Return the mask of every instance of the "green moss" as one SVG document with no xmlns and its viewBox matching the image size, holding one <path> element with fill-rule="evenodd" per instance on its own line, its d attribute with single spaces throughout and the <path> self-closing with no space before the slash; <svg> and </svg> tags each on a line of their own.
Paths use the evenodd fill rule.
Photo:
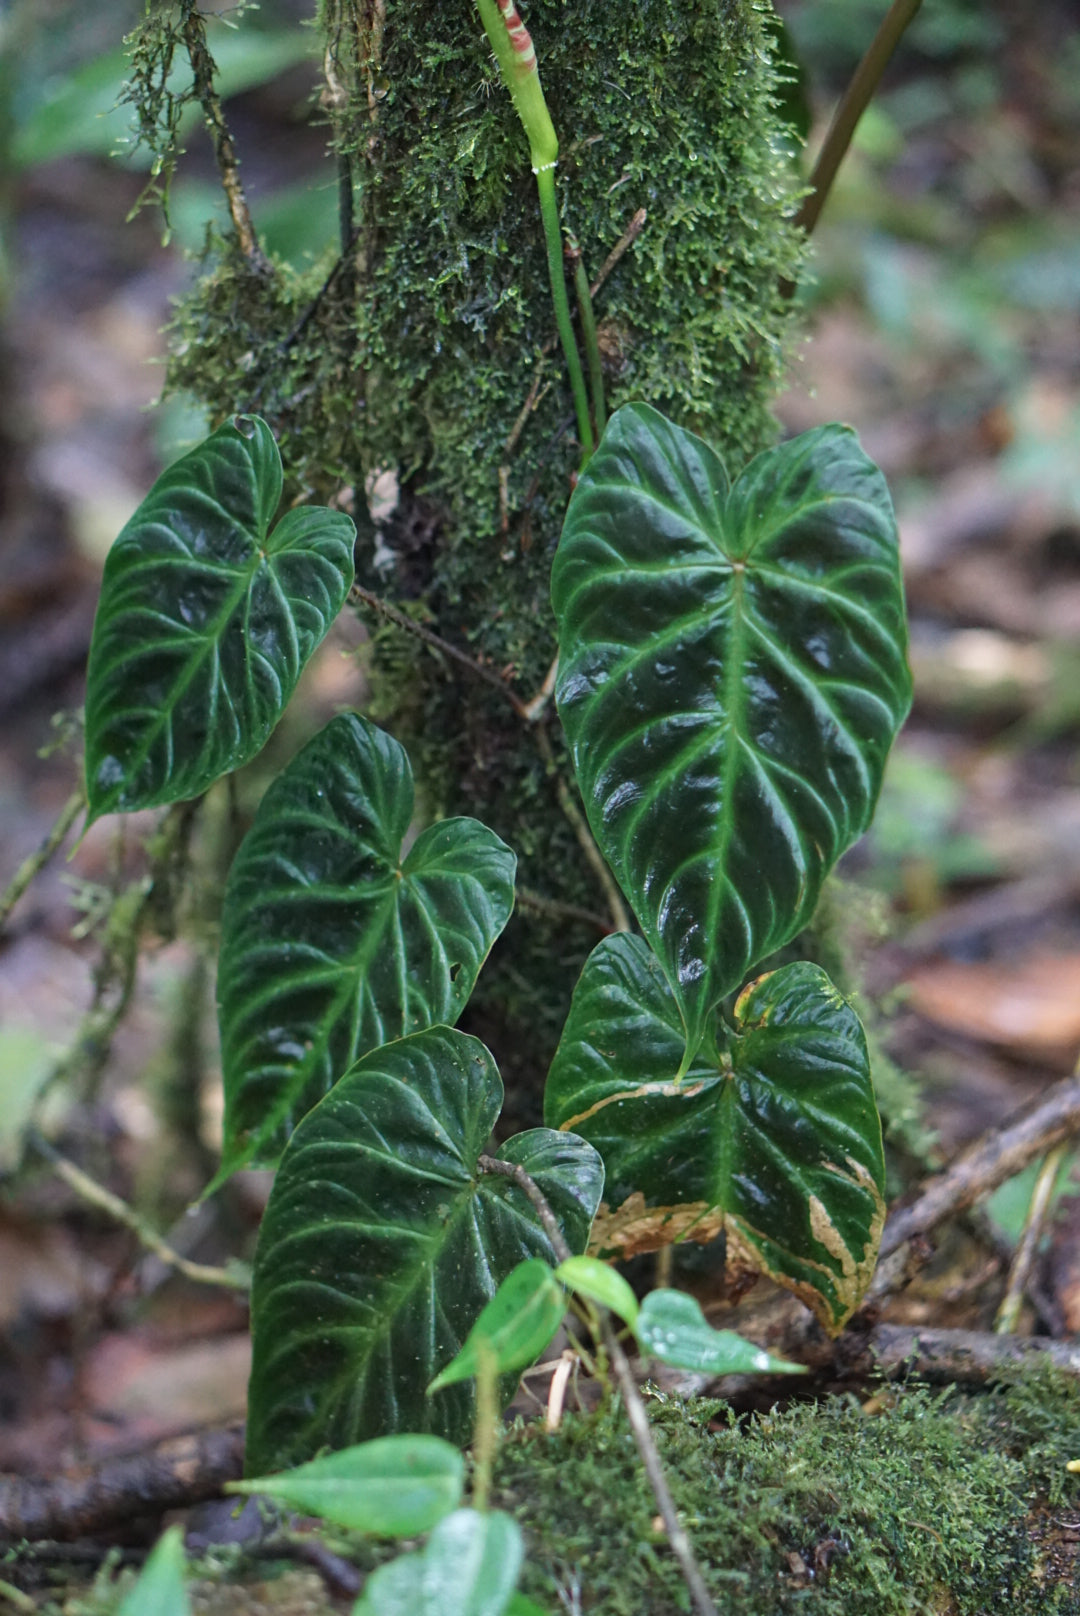
<svg viewBox="0 0 1080 1616">
<path fill-rule="evenodd" d="M 372 590 L 415 608 L 445 638 L 509 677 L 526 697 L 538 688 L 555 652 L 548 575 L 578 457 L 572 404 L 557 353 L 542 354 L 554 331 L 544 245 L 525 138 L 494 67 L 471 0 L 418 8 L 389 0 L 383 37 L 337 0 L 325 0 L 321 23 L 333 42 L 340 93 L 333 142 L 352 173 L 357 243 L 348 261 L 261 274 L 221 242 L 176 317 L 168 387 L 194 393 L 215 415 L 256 408 L 278 433 L 293 495 L 325 498 L 345 483 L 357 490 L 360 577 Z M 757 0 L 631 0 L 615 7 L 586 0 L 530 0 L 526 10 L 562 152 L 558 172 L 560 208 L 593 276 L 643 207 L 648 220 L 595 299 L 611 404 L 643 397 L 717 443 L 735 468 L 774 436 L 768 404 L 780 376 L 789 311 L 781 286 L 798 275 L 802 248 L 791 222 L 797 183 L 778 113 L 766 10 Z M 410 747 L 434 811 L 476 813 L 519 851 L 523 884 L 556 901 L 606 911 L 532 735 L 503 701 L 463 669 L 382 633 L 374 661 L 378 704 Z M 599 934 L 587 925 L 544 922 L 533 912 L 519 919 L 486 976 L 476 1013 L 484 1027 L 511 1024 L 496 1052 L 512 1066 L 518 1049 L 534 1071 L 551 1050 L 578 965 Z M 379 528 L 365 518 L 363 487 L 380 467 L 397 472 L 401 504 Z M 540 393 L 510 452 L 506 444 L 535 383 Z"/>
<path fill-rule="evenodd" d="M 1043 1616 L 1080 1611 L 1075 1562 L 1055 1560 L 1046 1540 L 1047 1511 L 1079 1486 L 1064 1470 L 1065 1459 L 1080 1454 L 1080 1389 L 1062 1376 L 1027 1376 L 1008 1389 L 970 1399 L 918 1389 L 902 1390 L 882 1412 L 869 1416 L 852 1400 L 836 1398 L 738 1422 L 720 1403 L 653 1402 L 652 1419 L 680 1511 L 716 1601 L 726 1616 L 771 1616 L 806 1611 L 821 1616 Z M 674 1562 L 652 1523 L 656 1513 L 625 1421 L 608 1410 L 594 1416 L 571 1416 L 554 1437 L 527 1429 L 503 1449 L 498 1472 L 499 1505 L 512 1509 L 526 1530 L 529 1550 L 523 1588 L 549 1609 L 578 1609 L 592 1616 L 670 1616 L 690 1608 Z"/>
</svg>

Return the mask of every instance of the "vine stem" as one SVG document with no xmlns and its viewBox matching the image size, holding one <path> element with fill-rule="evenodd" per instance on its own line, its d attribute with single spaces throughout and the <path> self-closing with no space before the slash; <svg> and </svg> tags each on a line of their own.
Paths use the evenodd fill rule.
<svg viewBox="0 0 1080 1616">
<path fill-rule="evenodd" d="M 573 264 L 574 286 L 588 367 L 593 416 L 597 438 L 602 437 L 606 424 L 606 405 L 602 364 L 600 355 L 596 324 L 588 278 L 577 241 L 571 237 L 567 248 Z"/>
<path fill-rule="evenodd" d="M 450 642 L 418 623 L 390 603 L 355 582 L 350 592 L 350 599 L 363 602 L 395 625 L 465 668 L 504 697 L 513 708 L 518 717 L 528 721 L 527 705 L 497 672 L 476 660 Z"/>
<path fill-rule="evenodd" d="M 50 861 L 86 803 L 85 792 L 81 784 L 69 797 L 56 821 L 41 845 L 22 862 L 0 899 L 0 929 L 5 924 L 13 908 L 38 875 Z"/>
<path fill-rule="evenodd" d="M 689 1538 L 678 1517 L 644 1406 L 628 1360 L 619 1342 L 607 1310 L 600 1309 L 601 1334 L 627 1413 L 633 1437 L 660 1513 L 671 1548 L 678 1562 L 698 1616 L 719 1616 L 693 1554 Z M 508 1178 L 521 1189 L 535 1209 L 556 1256 L 560 1262 L 568 1260 L 572 1254 L 555 1214 L 541 1188 L 522 1166 L 483 1154 L 477 1160 L 482 1172 Z"/>
<path fill-rule="evenodd" d="M 204 17 L 194 6 L 187 11 L 183 26 L 183 37 L 192 70 L 195 88 L 211 140 L 230 216 L 240 249 L 254 271 L 263 274 L 270 274 L 271 266 L 260 246 L 240 176 L 240 168 L 235 146 L 223 110 L 221 100 L 214 87 L 215 64 L 207 46 Z"/>
<path fill-rule="evenodd" d="M 920 8 L 922 0 L 893 0 L 874 38 L 859 64 L 838 105 L 810 178 L 810 189 L 800 208 L 795 221 L 808 234 L 812 233 L 830 192 L 840 165 L 849 147 L 856 128 L 902 36 Z"/>
<path fill-rule="evenodd" d="M 559 146 L 540 83 L 535 48 L 513 0 L 476 0 L 476 5 L 499 68 L 528 139 L 544 232 L 553 307 L 573 396 L 584 465 L 595 446 L 584 374 L 573 331 L 563 258 L 563 245 L 554 178 Z"/>
<path fill-rule="evenodd" d="M 58 1151 L 34 1129 L 28 1136 L 28 1141 L 66 1184 L 88 1204 L 103 1212 L 133 1233 L 143 1247 L 176 1272 L 197 1283 L 246 1293 L 249 1288 L 248 1282 L 227 1269 L 212 1267 L 194 1262 L 184 1257 L 159 1236 L 146 1221 L 127 1203 L 100 1184 Z"/>
</svg>

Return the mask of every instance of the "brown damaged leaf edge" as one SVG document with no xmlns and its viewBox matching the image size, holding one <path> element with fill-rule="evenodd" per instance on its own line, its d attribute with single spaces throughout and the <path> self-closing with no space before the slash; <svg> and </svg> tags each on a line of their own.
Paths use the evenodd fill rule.
<svg viewBox="0 0 1080 1616">
<path fill-rule="evenodd" d="M 832 1163 L 828 1170 L 866 1190 L 873 1198 L 875 1209 L 868 1239 L 858 1259 L 844 1242 L 820 1199 L 811 1196 L 809 1210 L 812 1236 L 841 1268 L 839 1273 L 828 1263 L 800 1255 L 798 1265 L 820 1273 L 835 1297 L 834 1303 L 807 1281 L 798 1280 L 769 1263 L 764 1251 L 778 1243 L 726 1212 L 703 1201 L 679 1205 L 647 1207 L 643 1193 L 635 1191 L 615 1209 L 601 1202 L 588 1246 L 591 1256 L 622 1260 L 686 1241 L 706 1243 L 724 1232 L 726 1238 L 725 1282 L 730 1286 L 747 1271 L 759 1273 L 798 1297 L 813 1312 L 829 1336 L 838 1335 L 861 1301 L 873 1275 L 885 1217 L 885 1203 L 872 1178 L 856 1160 L 847 1157 L 851 1175 Z"/>
</svg>

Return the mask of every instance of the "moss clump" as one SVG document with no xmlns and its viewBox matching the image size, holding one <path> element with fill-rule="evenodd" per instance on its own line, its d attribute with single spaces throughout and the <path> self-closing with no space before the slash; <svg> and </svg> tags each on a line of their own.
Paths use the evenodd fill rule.
<svg viewBox="0 0 1080 1616">
<path fill-rule="evenodd" d="M 353 242 L 347 257 L 298 272 L 280 263 L 268 275 L 233 248 L 223 249 L 177 312 L 168 385 L 202 399 L 216 419 L 235 409 L 259 410 L 278 434 L 294 493 L 325 496 L 347 483 L 363 508 L 365 487 L 380 468 L 398 474 L 399 507 L 376 526 L 360 507 L 360 578 L 531 696 L 555 653 L 548 575 L 579 453 L 561 357 L 546 349 L 554 331 L 545 252 L 527 146 L 469 0 L 419 7 L 390 0 L 384 10 L 323 0 L 333 142 L 351 185 Z M 769 53 L 771 13 L 756 0 L 633 0 L 603 7 L 588 0 L 531 0 L 526 9 L 560 146 L 560 209 L 594 276 L 641 208 L 646 225 L 606 280 L 595 302 L 612 404 L 643 397 L 716 443 L 735 467 L 773 437 L 768 405 L 780 374 L 789 310 L 781 286 L 797 277 L 802 248 L 791 220 L 797 184 Z M 435 810 L 476 813 L 516 846 L 523 885 L 554 901 L 606 912 L 603 897 L 568 824 L 536 737 L 493 692 L 462 669 L 412 642 L 404 654 L 377 655 L 381 707 L 408 743 Z M 517 1035 L 496 1042 L 502 1058 L 527 1050 L 526 1065 L 542 1063 L 565 1012 L 572 975 L 599 932 L 586 923 L 543 920 L 535 908 L 510 937 L 477 1016 L 515 1024 Z M 557 765 L 566 771 L 556 727 L 548 717 Z"/>
<path fill-rule="evenodd" d="M 678 1506 L 715 1599 L 728 1616 L 775 1616 L 798 1611 L 823 1616 L 1040 1616 L 1080 1612 L 1075 1561 L 1052 1544 L 1052 1509 L 1075 1484 L 1065 1473 L 1065 1459 L 1080 1454 L 1080 1389 L 1073 1380 L 1031 1375 L 1009 1389 L 969 1399 L 918 1389 L 903 1390 L 885 1411 L 871 1417 L 846 1398 L 803 1404 L 741 1423 L 716 1402 L 654 1401 L 651 1416 Z M 591 1417 L 570 1417 L 554 1437 L 526 1431 L 503 1449 L 498 1472 L 499 1504 L 518 1515 L 530 1545 L 522 1588 L 547 1607 L 580 1609 L 592 1616 L 670 1616 L 689 1609 L 685 1588 L 662 1536 L 652 1528 L 656 1507 L 644 1480 L 628 1428 L 620 1415 L 605 1410 Z"/>
</svg>

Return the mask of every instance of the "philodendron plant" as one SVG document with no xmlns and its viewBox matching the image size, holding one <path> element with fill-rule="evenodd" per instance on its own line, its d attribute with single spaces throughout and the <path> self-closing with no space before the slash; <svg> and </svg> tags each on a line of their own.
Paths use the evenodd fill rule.
<svg viewBox="0 0 1080 1616">
<path fill-rule="evenodd" d="M 847 427 L 821 427 L 756 458 L 733 483 L 708 445 L 642 404 L 615 412 L 571 499 L 552 578 L 561 659 L 556 697 L 592 831 L 641 928 L 607 936 L 584 965 L 545 1090 L 546 1126 L 506 1140 L 494 1172 L 485 1153 L 503 1101 L 494 1055 L 454 1026 L 514 904 L 515 854 L 473 819 L 438 820 L 410 841 L 414 788 L 404 750 L 361 714 L 343 712 L 312 738 L 267 790 L 229 874 L 223 899 L 219 991 L 225 1094 L 224 1179 L 246 1162 L 278 1167 L 255 1258 L 248 1464 L 256 1474 L 394 1431 L 429 1432 L 460 1443 L 472 1430 L 475 1397 L 469 1375 L 444 1374 L 501 1284 L 524 1263 L 553 1270 L 560 1258 L 523 1181 L 543 1193 L 571 1253 L 611 1257 L 724 1234 L 729 1270 L 759 1269 L 798 1294 L 837 1332 L 857 1305 L 873 1270 L 883 1213 L 883 1158 L 865 1039 L 856 1014 L 819 967 L 797 961 L 753 978 L 754 969 L 805 926 L 830 867 L 867 824 L 910 692 L 894 517 L 885 483 Z M 89 664 L 87 779 L 91 816 L 190 798 L 257 752 L 351 585 L 352 524 L 340 512 L 305 508 L 271 526 L 282 484 L 276 445 L 260 419 L 238 418 L 168 469 L 121 535 L 108 559 Z M 533 1299 L 531 1354 L 541 1351 L 562 1314 L 563 1289 L 530 1286 Z M 509 1396 L 521 1354 L 498 1362 Z"/>
</svg>

